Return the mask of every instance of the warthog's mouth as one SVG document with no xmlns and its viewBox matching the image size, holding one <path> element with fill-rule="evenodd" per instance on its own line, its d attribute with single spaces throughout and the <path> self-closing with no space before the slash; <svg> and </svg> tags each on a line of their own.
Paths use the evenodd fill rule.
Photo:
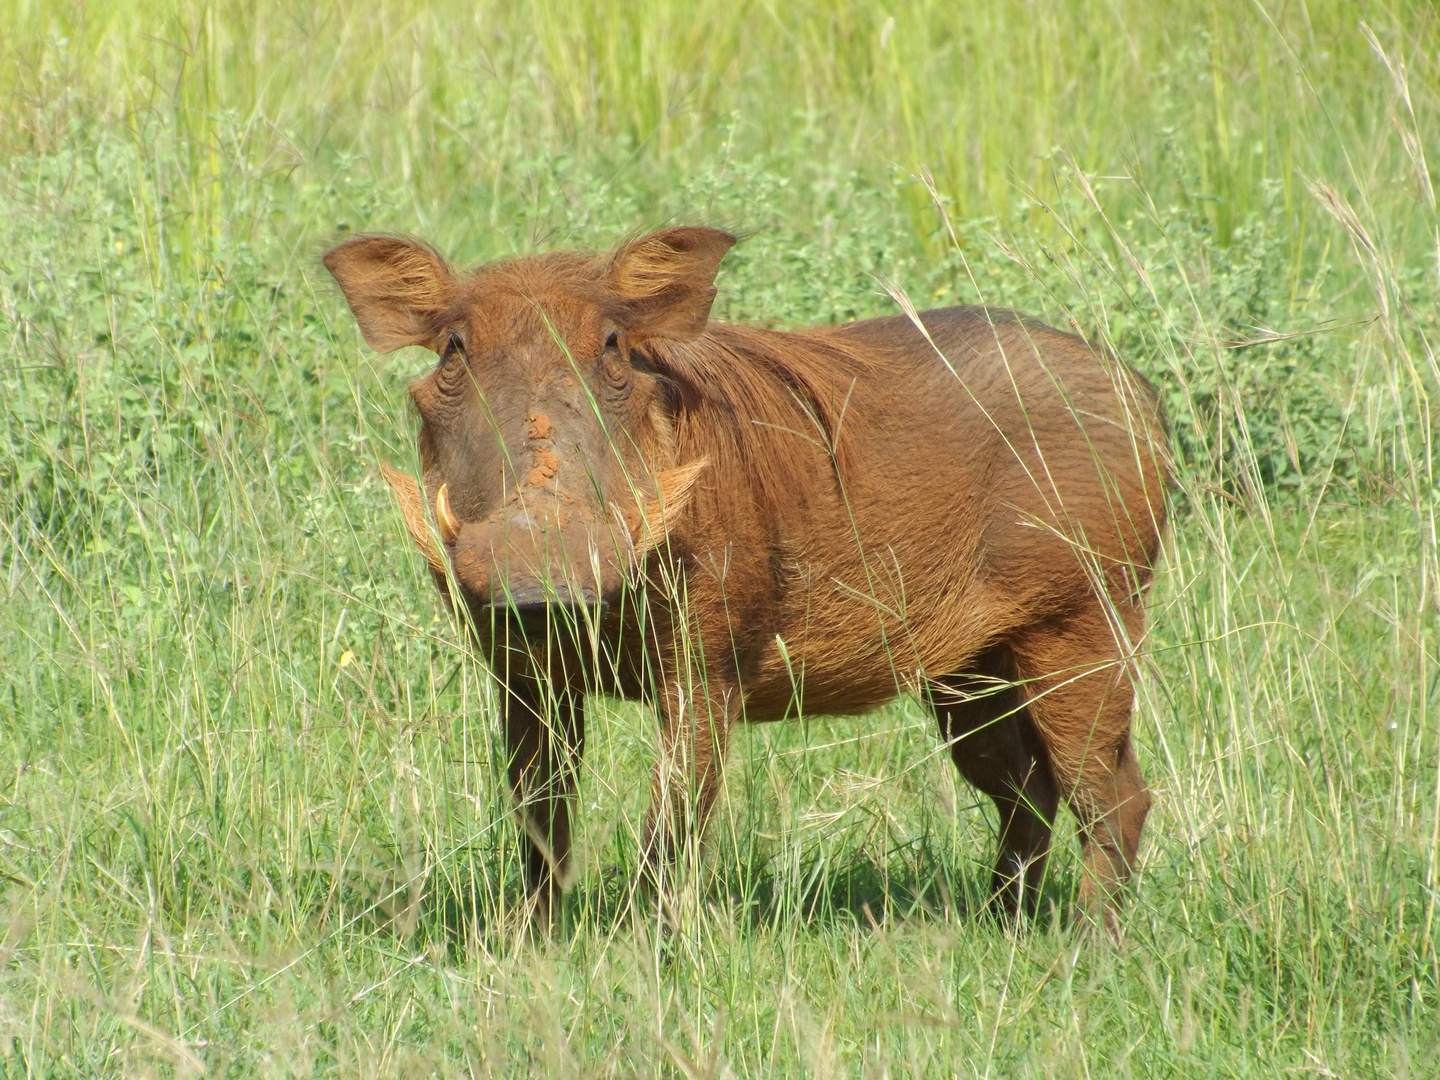
<svg viewBox="0 0 1440 1080">
<path fill-rule="evenodd" d="M 488 620 L 490 633 L 530 648 L 559 640 L 583 641 L 598 630 L 611 608 L 611 601 L 597 600 L 581 602 L 542 601 L 522 604 L 492 603 L 482 606 L 482 619 Z"/>
</svg>

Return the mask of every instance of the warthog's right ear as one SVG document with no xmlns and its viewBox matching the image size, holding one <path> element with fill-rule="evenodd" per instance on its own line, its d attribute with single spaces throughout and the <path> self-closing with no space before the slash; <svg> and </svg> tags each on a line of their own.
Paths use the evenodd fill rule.
<svg viewBox="0 0 1440 1080">
<path fill-rule="evenodd" d="M 692 339 L 704 331 L 716 292 L 714 282 L 722 257 L 736 242 L 736 236 L 721 230 L 703 227 L 674 227 L 655 232 L 628 243 L 615 252 L 604 275 L 602 304 L 612 317 L 635 338 L 656 337 L 683 341 Z"/>
<path fill-rule="evenodd" d="M 410 345 L 432 346 L 442 312 L 453 302 L 457 283 L 443 259 L 427 248 L 414 242 L 388 237 L 362 237 L 333 248 L 322 261 L 341 287 L 367 343 L 378 352 L 386 353 Z"/>
</svg>

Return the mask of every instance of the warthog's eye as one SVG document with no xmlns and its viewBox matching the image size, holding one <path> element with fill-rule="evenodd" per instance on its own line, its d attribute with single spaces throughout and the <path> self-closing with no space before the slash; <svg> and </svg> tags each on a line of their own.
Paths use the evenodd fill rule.
<svg viewBox="0 0 1440 1080">
<path fill-rule="evenodd" d="M 628 386 L 629 380 L 629 374 L 624 363 L 616 357 L 607 356 L 605 361 L 601 366 L 601 372 L 605 382 L 611 389 L 622 390 Z"/>
<path fill-rule="evenodd" d="M 612 331 L 607 335 L 604 351 L 600 359 L 599 370 L 605 389 L 612 393 L 622 395 L 628 392 L 630 381 L 630 367 L 628 360 L 620 346 L 620 338 L 618 332 Z"/>
<path fill-rule="evenodd" d="M 451 331 L 443 338 L 439 351 L 439 362 L 435 371 L 436 386 L 445 394 L 456 392 L 464 384 L 464 375 L 467 370 L 463 338 L 456 332 Z"/>
</svg>

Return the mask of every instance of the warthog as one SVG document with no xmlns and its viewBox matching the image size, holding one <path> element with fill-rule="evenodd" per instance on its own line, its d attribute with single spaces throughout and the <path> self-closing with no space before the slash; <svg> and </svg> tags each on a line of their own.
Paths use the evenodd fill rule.
<svg viewBox="0 0 1440 1080">
<path fill-rule="evenodd" d="M 790 332 L 709 321 L 718 266 L 736 238 L 715 228 L 671 227 L 625 243 L 609 254 L 563 252 L 498 261 L 461 275 L 425 245 L 388 237 L 355 238 L 325 256 L 369 344 L 381 353 L 419 344 L 438 354 L 436 367 L 409 387 L 422 422 L 418 443 L 423 485 L 387 469 L 410 530 L 442 590 L 466 620 L 499 681 L 510 781 L 525 839 L 527 881 L 537 909 L 546 913 L 572 876 L 572 813 L 587 694 L 595 691 L 656 704 L 662 742 L 641 849 L 652 882 L 707 821 L 734 724 L 809 714 L 862 714 L 909 690 L 931 705 L 959 772 L 995 802 L 1001 823 L 992 903 L 1007 914 L 1029 908 L 1041 883 L 1059 800 L 1077 814 L 1084 844 L 1079 907 L 1113 931 L 1150 802 L 1131 741 L 1132 659 L 1144 629 L 1143 597 L 1161 541 L 1167 482 L 1157 404 L 1132 372 L 1078 338 L 1006 310 L 958 307 Z"/>
</svg>

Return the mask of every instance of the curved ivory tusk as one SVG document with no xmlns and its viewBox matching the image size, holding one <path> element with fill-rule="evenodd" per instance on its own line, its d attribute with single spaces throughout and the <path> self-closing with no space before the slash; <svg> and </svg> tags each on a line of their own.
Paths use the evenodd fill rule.
<svg viewBox="0 0 1440 1080">
<path fill-rule="evenodd" d="M 435 545 L 423 511 L 423 499 L 418 485 L 413 477 L 382 464 L 380 468 L 382 475 L 391 488 L 399 506 L 408 532 L 414 542 L 423 554 L 432 570 L 441 575 L 445 574 L 445 564 L 440 551 Z"/>
<path fill-rule="evenodd" d="M 660 472 L 655 476 L 657 496 L 648 500 L 642 496 L 639 517 L 632 529 L 633 538 L 640 553 L 665 541 L 673 524 L 689 502 L 697 479 L 709 463 L 709 458 L 702 457 L 687 464 Z"/>
<path fill-rule="evenodd" d="M 452 511 L 448 495 L 448 484 L 442 484 L 437 492 L 435 506 L 436 518 L 441 537 L 447 544 L 454 543 L 460 529 L 460 523 Z"/>
</svg>

